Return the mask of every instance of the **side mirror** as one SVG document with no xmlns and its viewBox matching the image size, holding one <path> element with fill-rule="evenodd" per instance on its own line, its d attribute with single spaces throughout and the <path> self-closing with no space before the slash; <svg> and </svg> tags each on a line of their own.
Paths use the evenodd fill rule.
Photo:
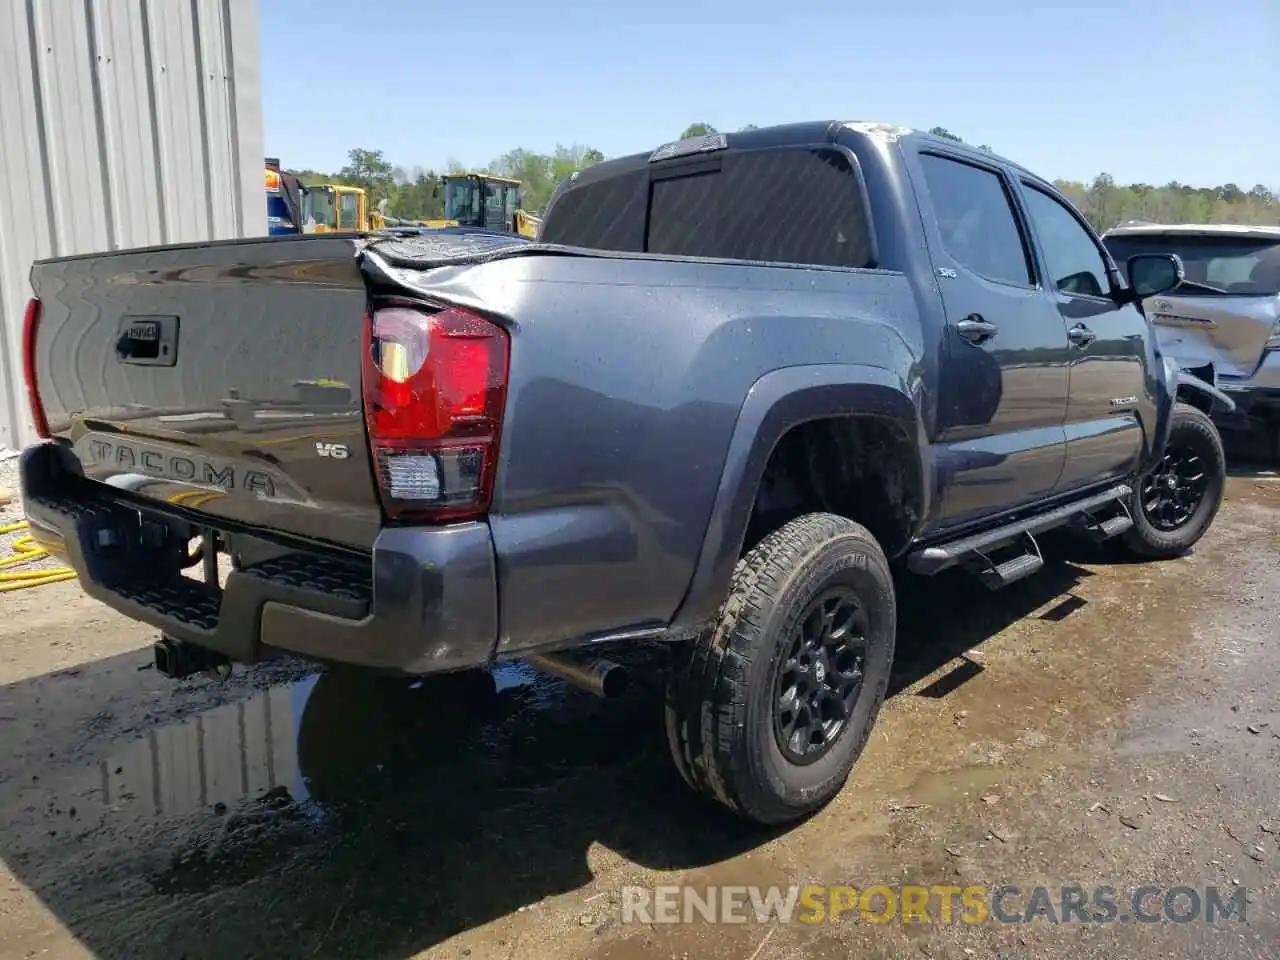
<svg viewBox="0 0 1280 960">
<path fill-rule="evenodd" d="M 1181 283 L 1186 275 L 1181 258 L 1174 254 L 1152 254 L 1133 255 L 1126 261 L 1126 271 L 1132 300 L 1141 300 L 1166 292 Z"/>
</svg>

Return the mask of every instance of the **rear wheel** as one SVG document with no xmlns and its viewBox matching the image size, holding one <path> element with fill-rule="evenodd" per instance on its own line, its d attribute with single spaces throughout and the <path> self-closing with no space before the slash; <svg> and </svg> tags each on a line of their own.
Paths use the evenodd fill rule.
<svg viewBox="0 0 1280 960">
<path fill-rule="evenodd" d="M 1187 404 L 1177 403 L 1173 413 L 1173 421 L 1164 454 L 1157 465 L 1137 480 L 1131 503 L 1134 526 L 1120 538 L 1122 546 L 1131 554 L 1147 559 L 1169 559 L 1182 555 L 1196 543 L 1209 528 L 1220 506 L 1225 486 L 1226 464 L 1222 441 L 1217 429 L 1207 414 Z"/>
<path fill-rule="evenodd" d="M 792 521 L 764 539 L 740 560 L 717 624 L 683 649 L 668 684 L 666 717 L 669 742 L 678 769 L 689 784 L 747 818 L 773 824 L 795 820 L 823 806 L 841 790 L 872 729 L 889 680 L 896 629 L 895 595 L 887 559 L 870 533 L 860 525 L 833 514 L 810 514 Z"/>
</svg>

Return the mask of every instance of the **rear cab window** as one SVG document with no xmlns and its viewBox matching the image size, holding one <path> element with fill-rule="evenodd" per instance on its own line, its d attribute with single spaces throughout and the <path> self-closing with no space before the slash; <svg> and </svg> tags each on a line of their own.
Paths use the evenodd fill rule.
<svg viewBox="0 0 1280 960">
<path fill-rule="evenodd" d="M 833 146 L 789 146 L 721 152 L 656 163 L 639 162 L 634 168 L 594 179 L 588 170 L 567 187 L 548 212 L 540 239 L 549 243 L 619 251 L 826 267 L 857 268 L 874 266 L 874 246 L 861 182 L 846 153 Z"/>
</svg>

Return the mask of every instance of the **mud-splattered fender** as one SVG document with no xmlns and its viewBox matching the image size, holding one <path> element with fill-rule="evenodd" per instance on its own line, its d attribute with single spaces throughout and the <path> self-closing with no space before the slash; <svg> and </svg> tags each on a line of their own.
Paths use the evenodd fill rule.
<svg viewBox="0 0 1280 960">
<path fill-rule="evenodd" d="M 801 423 L 830 417 L 864 415 L 881 417 L 894 422 L 914 442 L 920 461 L 922 496 L 927 499 L 933 483 L 927 476 L 927 438 L 916 401 L 900 376 L 885 368 L 858 364 L 814 364 L 775 370 L 759 378 L 749 391 L 738 416 L 690 587 L 670 625 L 675 629 L 691 627 L 712 618 L 725 596 L 743 543 L 758 488 L 773 449 L 786 432 Z M 916 516 L 928 516 L 928 503 L 920 503 Z"/>
<path fill-rule="evenodd" d="M 1175 359 L 1163 354 L 1160 358 L 1162 365 L 1161 375 L 1158 379 L 1157 418 L 1154 439 L 1139 473 L 1144 473 L 1155 465 L 1163 455 L 1172 424 L 1172 413 L 1176 402 L 1180 397 L 1207 411 L 1218 406 L 1227 413 L 1235 411 L 1235 403 L 1230 397 L 1201 375 L 1201 371 L 1183 369 Z M 1208 372 L 1211 377 L 1214 373 L 1210 366 Z"/>
</svg>

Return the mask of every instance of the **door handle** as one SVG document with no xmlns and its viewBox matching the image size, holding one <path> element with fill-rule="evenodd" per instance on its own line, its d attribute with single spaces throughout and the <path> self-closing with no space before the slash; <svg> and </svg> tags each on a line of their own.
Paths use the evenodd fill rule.
<svg viewBox="0 0 1280 960">
<path fill-rule="evenodd" d="M 1078 323 L 1068 331 L 1069 340 L 1072 344 L 1079 347 L 1086 347 L 1096 340 L 1096 334 L 1082 323 Z"/>
<path fill-rule="evenodd" d="M 972 343 L 980 343 L 994 336 L 998 332 L 998 328 L 995 324 L 985 321 L 979 314 L 972 314 L 955 323 L 956 330 L 961 337 Z"/>
</svg>

